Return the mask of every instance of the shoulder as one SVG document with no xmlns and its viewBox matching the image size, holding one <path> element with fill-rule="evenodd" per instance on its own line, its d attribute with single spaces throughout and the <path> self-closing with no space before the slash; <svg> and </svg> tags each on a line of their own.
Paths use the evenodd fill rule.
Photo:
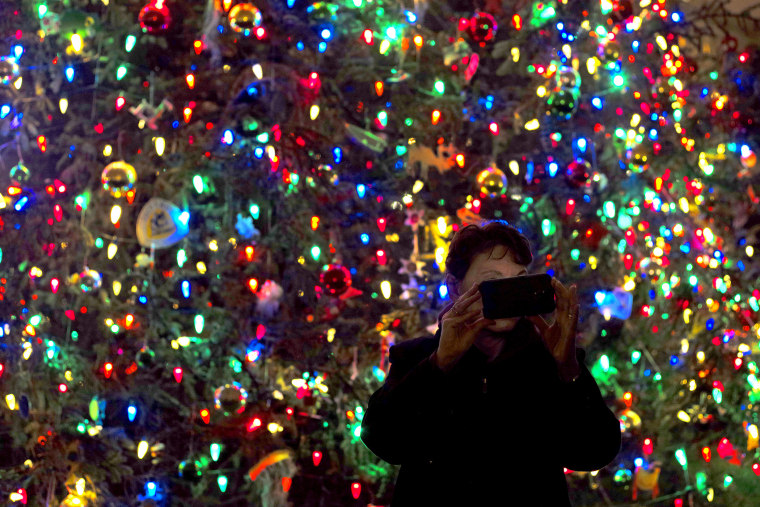
<svg viewBox="0 0 760 507">
<path fill-rule="evenodd" d="M 437 336 L 428 335 L 416 338 L 397 343 L 389 349 L 389 354 L 391 363 L 399 361 L 403 362 L 412 361 L 418 361 L 432 354 L 437 349 L 439 340 Z"/>
</svg>

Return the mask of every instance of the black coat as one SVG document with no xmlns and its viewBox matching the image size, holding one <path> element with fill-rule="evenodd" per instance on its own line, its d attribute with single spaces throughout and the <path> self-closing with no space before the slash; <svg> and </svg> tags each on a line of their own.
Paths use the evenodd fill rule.
<svg viewBox="0 0 760 507">
<path fill-rule="evenodd" d="M 474 345 L 447 374 L 430 360 L 439 343 L 440 328 L 434 337 L 417 338 L 397 344 L 390 349 L 391 369 L 384 385 L 371 396 L 362 424 L 361 438 L 371 451 L 389 463 L 402 465 L 397 479 L 392 507 L 457 505 L 466 506 L 570 506 L 564 470 L 593 471 L 608 465 L 620 451 L 621 441 L 620 423 L 604 402 L 596 382 L 584 364 L 585 350 L 575 349 L 583 373 L 574 383 L 562 383 L 555 362 L 531 321 L 524 319 L 504 338 L 518 346 L 507 348 L 492 362 Z"/>
</svg>

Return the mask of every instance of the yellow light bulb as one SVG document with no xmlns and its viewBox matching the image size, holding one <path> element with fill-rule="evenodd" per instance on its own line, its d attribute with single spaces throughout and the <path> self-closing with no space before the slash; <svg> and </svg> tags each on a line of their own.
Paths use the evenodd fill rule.
<svg viewBox="0 0 760 507">
<path fill-rule="evenodd" d="M 68 100 L 65 98 L 61 98 L 59 101 L 59 107 L 62 114 L 65 114 L 67 110 L 68 106 Z"/>
<path fill-rule="evenodd" d="M 117 252 L 118 248 L 116 244 L 114 243 L 110 243 L 107 250 L 107 256 L 109 260 L 113 259 Z"/>
<path fill-rule="evenodd" d="M 318 117 L 320 109 L 318 105 L 315 104 L 311 106 L 310 111 L 310 116 L 311 120 L 315 120 Z"/>
<path fill-rule="evenodd" d="M 114 281 L 112 287 L 114 295 L 118 295 L 120 293 L 122 286 L 121 282 L 117 281 Z"/>
<path fill-rule="evenodd" d="M 162 156 L 164 152 L 165 148 L 165 139 L 162 137 L 157 137 L 155 140 L 155 146 L 156 152 L 158 156 Z"/>
<path fill-rule="evenodd" d="M 75 486 L 77 494 L 81 496 L 84 494 L 85 486 L 85 478 L 81 478 L 76 481 Z"/>
<path fill-rule="evenodd" d="M 16 403 L 15 396 L 12 394 L 7 394 L 5 398 L 6 403 L 11 411 L 16 409 Z"/>
<path fill-rule="evenodd" d="M 144 440 L 143 440 L 138 444 L 137 451 L 137 455 L 139 459 L 142 459 L 146 454 L 148 450 L 149 446 L 148 442 Z"/>
<path fill-rule="evenodd" d="M 389 281 L 386 280 L 381 283 L 381 291 L 385 299 L 389 299 L 391 295 L 391 285 Z"/>
</svg>

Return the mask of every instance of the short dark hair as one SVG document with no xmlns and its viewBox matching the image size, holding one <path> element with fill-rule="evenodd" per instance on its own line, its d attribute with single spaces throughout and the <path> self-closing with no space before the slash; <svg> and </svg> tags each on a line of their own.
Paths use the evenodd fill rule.
<svg viewBox="0 0 760 507">
<path fill-rule="evenodd" d="M 459 229 L 454 235 L 449 246 L 449 251 L 445 262 L 446 272 L 445 281 L 449 293 L 458 296 L 458 284 L 462 282 L 475 256 L 484 252 L 491 252 L 494 247 L 501 245 L 507 248 L 507 253 L 515 263 L 526 266 L 530 265 L 533 260 L 529 240 L 515 228 L 500 220 L 493 220 L 480 225 L 471 224 Z"/>
</svg>

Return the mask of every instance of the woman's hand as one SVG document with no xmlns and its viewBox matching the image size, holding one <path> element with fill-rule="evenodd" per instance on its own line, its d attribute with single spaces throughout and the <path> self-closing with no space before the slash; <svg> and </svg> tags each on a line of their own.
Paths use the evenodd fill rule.
<svg viewBox="0 0 760 507">
<path fill-rule="evenodd" d="M 451 369 L 467 350 L 472 346 L 477 335 L 484 327 L 494 324 L 494 320 L 486 319 L 482 313 L 483 306 L 478 284 L 474 284 L 468 291 L 461 295 L 453 306 L 443 317 L 441 323 L 441 334 L 438 348 L 436 352 L 436 364 L 445 371 Z"/>
<path fill-rule="evenodd" d="M 576 355 L 576 338 L 579 309 L 577 294 L 577 287 L 573 285 L 567 288 L 555 278 L 551 278 L 557 299 L 557 305 L 554 322 L 551 326 L 540 316 L 528 316 L 527 318 L 536 325 L 545 344 L 557 363 L 560 374 L 563 380 L 569 380 L 580 374 L 580 367 Z"/>
</svg>

